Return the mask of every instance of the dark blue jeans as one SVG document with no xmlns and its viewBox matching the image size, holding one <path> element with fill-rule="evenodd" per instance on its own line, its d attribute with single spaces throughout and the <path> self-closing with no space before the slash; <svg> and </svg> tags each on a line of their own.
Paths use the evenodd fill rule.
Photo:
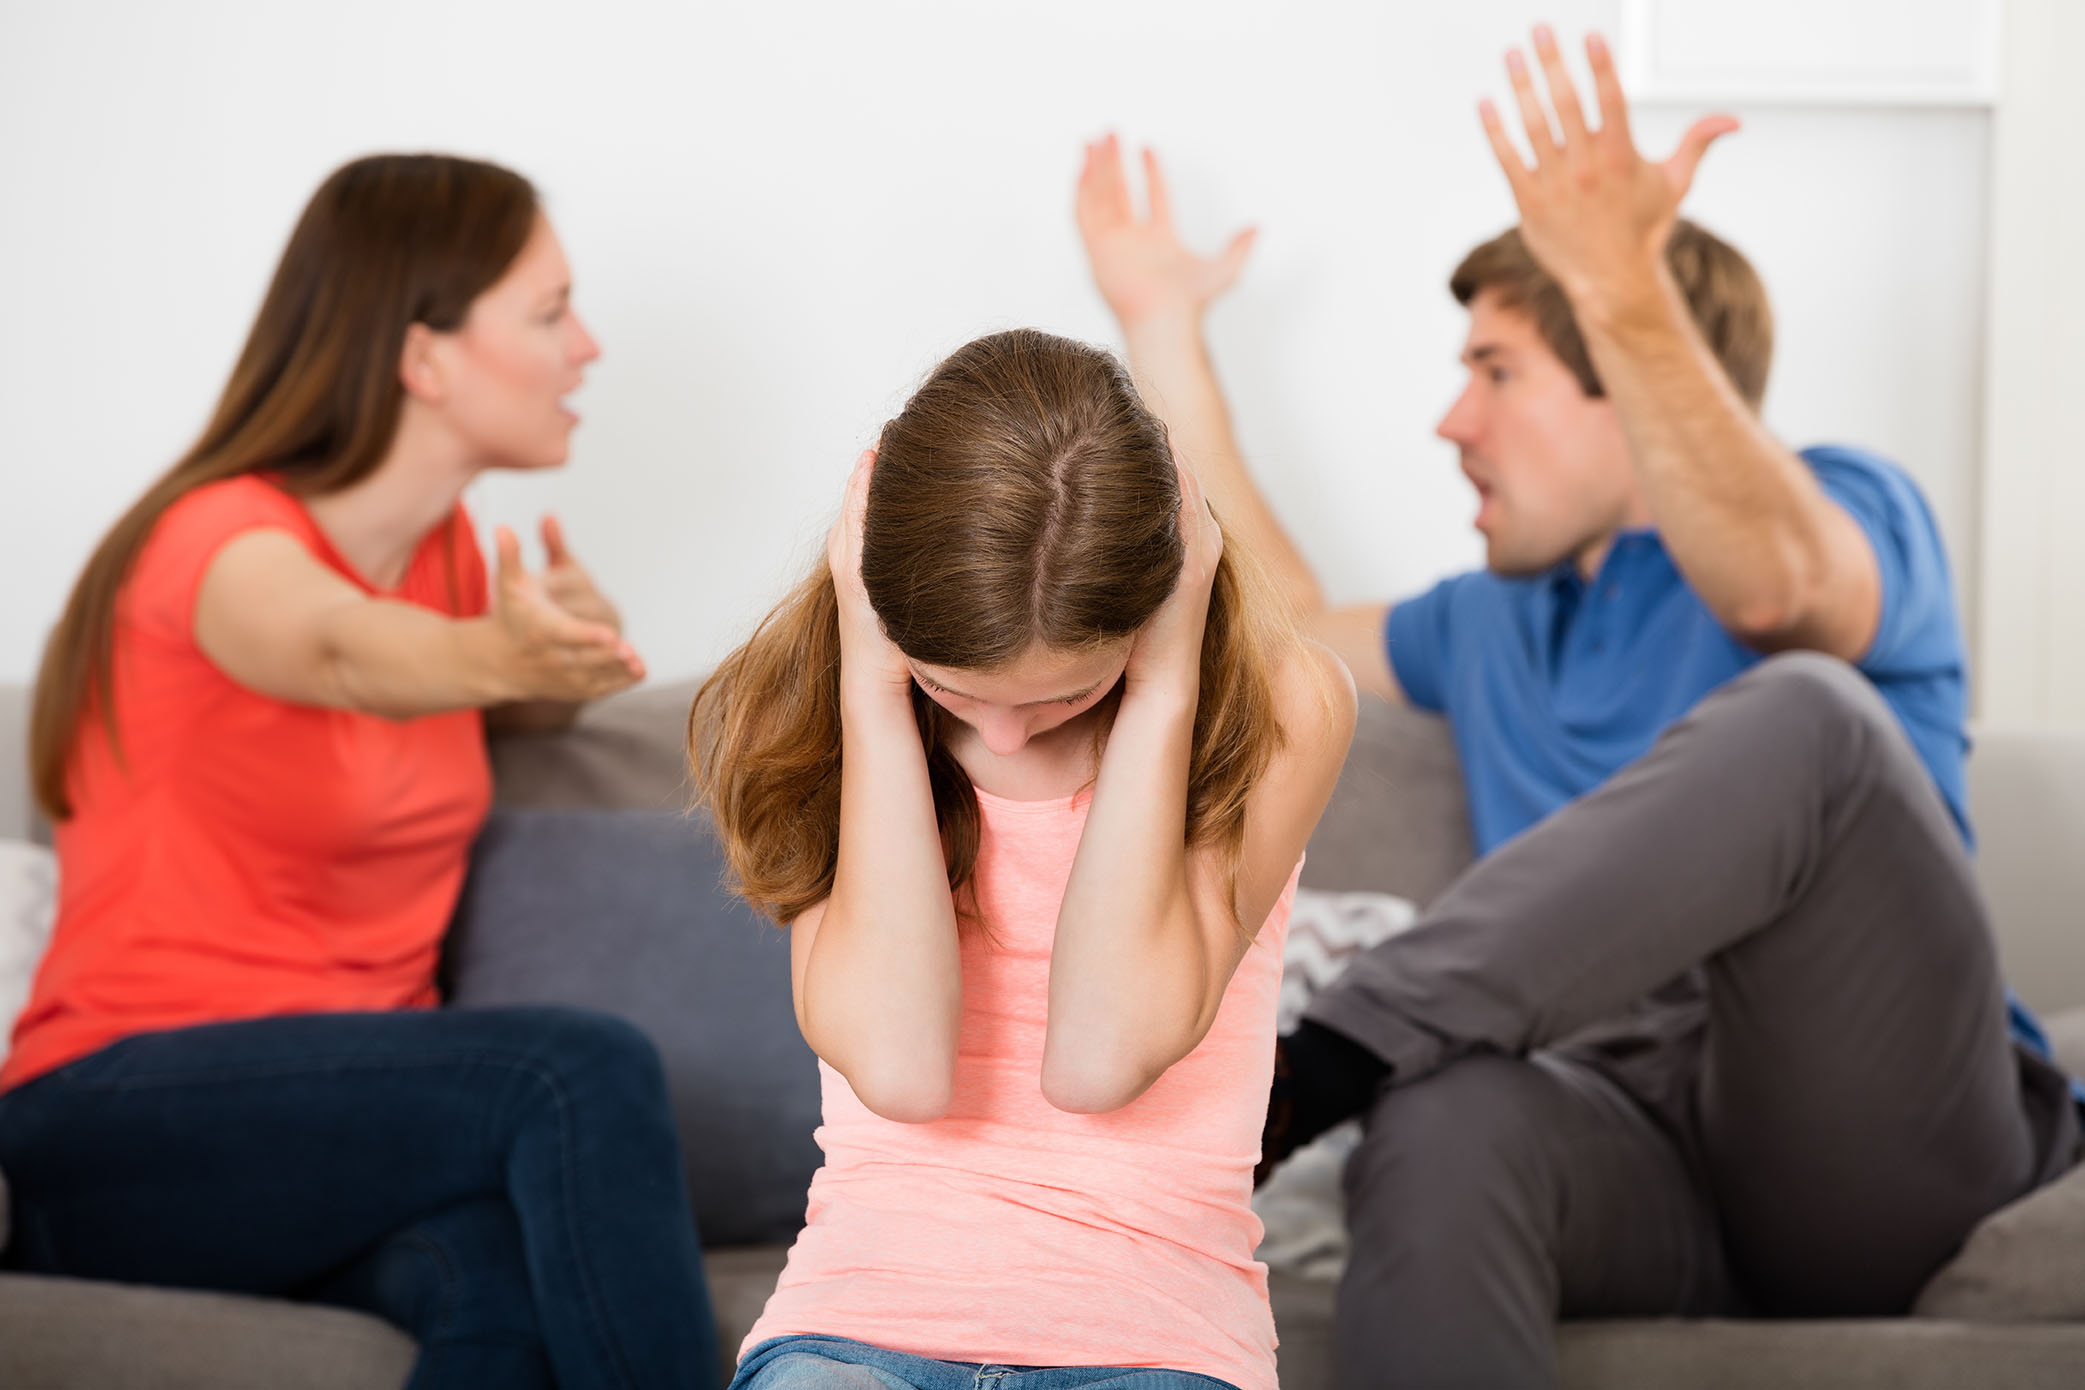
<svg viewBox="0 0 2085 1390">
<path fill-rule="evenodd" d="M 316 1300 L 376 1312 L 421 1340 L 412 1390 L 468 1386 L 713 1387 L 718 1379 L 713 1327 L 677 1141 L 655 1048 L 636 1028 L 606 1015 L 559 1007 L 293 1016 L 180 1029 L 128 1038 L 0 1096 L 0 1162 L 13 1193 L 15 1230 L 5 1262 L 25 1271 Z"/>
</svg>

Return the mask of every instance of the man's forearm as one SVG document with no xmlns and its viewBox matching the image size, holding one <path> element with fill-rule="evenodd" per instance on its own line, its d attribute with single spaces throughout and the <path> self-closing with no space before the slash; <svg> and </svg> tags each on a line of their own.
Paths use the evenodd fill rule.
<svg viewBox="0 0 2085 1390">
<path fill-rule="evenodd" d="M 1825 494 L 1806 466 L 1771 435 L 1739 395 L 1694 324 L 1678 287 L 1662 273 L 1630 294 L 1574 305 L 1599 377 L 1618 414 L 1653 521 L 1678 567 L 1714 615 L 1741 638 L 1790 645 L 1843 646 L 1843 621 L 1814 633 L 1802 630 L 1818 610 L 1845 610 L 1832 602 L 1831 587 L 1844 581 L 1847 530 L 1858 528 Z"/>
<path fill-rule="evenodd" d="M 1195 471 L 1222 523 L 1259 559 L 1301 616 L 1324 607 L 1323 595 L 1316 578 L 1260 494 L 1245 465 L 1207 349 L 1199 316 L 1186 314 L 1125 325 L 1131 368 L 1145 400 L 1167 425 L 1176 449 Z"/>
</svg>

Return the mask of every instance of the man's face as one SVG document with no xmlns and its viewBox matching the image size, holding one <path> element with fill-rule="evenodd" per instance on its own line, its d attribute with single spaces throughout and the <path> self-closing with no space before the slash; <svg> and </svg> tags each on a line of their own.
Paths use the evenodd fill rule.
<svg viewBox="0 0 2085 1390">
<path fill-rule="evenodd" d="M 1496 291 L 1485 290 L 1471 301 L 1469 330 L 1461 359 L 1469 373 L 1468 385 L 1436 427 L 1438 436 L 1458 446 L 1462 470 L 1479 492 L 1480 508 L 1473 524 L 1486 537 L 1488 569 L 1507 576 L 1543 573 L 1568 557 L 1588 567 L 1598 562 L 1615 531 L 1648 521 L 1616 412 L 1608 399 L 1587 396 L 1572 373 L 1544 343 L 1529 316 L 1498 304 Z"/>
</svg>

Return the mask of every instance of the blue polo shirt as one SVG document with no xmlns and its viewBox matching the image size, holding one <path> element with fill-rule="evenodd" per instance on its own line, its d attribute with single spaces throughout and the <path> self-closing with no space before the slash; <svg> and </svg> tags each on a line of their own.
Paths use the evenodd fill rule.
<svg viewBox="0 0 2085 1390">
<path fill-rule="evenodd" d="M 1390 609 L 1385 639 L 1397 682 L 1413 706 L 1447 715 L 1462 763 L 1476 848 L 1486 854 L 1645 753 L 1663 730 L 1709 693 L 1763 659 L 1731 636 L 1687 585 L 1654 530 L 1622 532 L 1590 583 L 1569 560 L 1539 577 L 1507 578 L 1484 571 L 1454 577 Z M 1884 698 L 1924 763 L 1966 841 L 1971 841 L 1965 778 L 1966 658 L 1949 569 L 1936 524 L 1918 488 L 1902 470 L 1872 454 L 1846 447 L 1820 447 L 1800 454 L 1828 495 L 1858 521 L 1875 551 L 1881 575 L 1881 613 L 1876 637 L 1857 665 Z M 2047 1056 L 2040 1029 L 2016 1002 L 2015 1033 Z"/>
</svg>

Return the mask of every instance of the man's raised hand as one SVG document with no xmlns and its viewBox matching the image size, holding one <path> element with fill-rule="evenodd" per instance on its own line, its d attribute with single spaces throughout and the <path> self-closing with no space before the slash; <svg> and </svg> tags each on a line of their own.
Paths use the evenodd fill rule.
<svg viewBox="0 0 2085 1390">
<path fill-rule="evenodd" d="M 1735 117 L 1715 114 L 1694 122 L 1671 157 L 1658 164 L 1644 158 L 1633 143 L 1626 104 L 1609 50 L 1598 34 L 1587 37 L 1586 48 L 1598 102 L 1600 126 L 1590 130 L 1551 29 L 1538 25 L 1532 39 L 1556 120 L 1554 128 L 1527 62 L 1519 49 L 1509 50 L 1506 65 L 1533 158 L 1532 167 L 1522 159 L 1491 100 L 1479 104 L 1484 128 L 1518 205 L 1522 233 L 1531 254 L 1556 278 L 1579 311 L 1614 307 L 1655 281 L 1681 203 L 1709 144 L 1739 127 Z"/>
<path fill-rule="evenodd" d="M 1125 331 L 1154 320 L 1173 318 L 1196 321 L 1206 307 L 1237 279 L 1257 234 L 1252 228 L 1237 233 L 1220 255 L 1200 257 L 1183 246 L 1173 225 L 1165 181 L 1156 156 L 1147 149 L 1143 154 L 1148 190 L 1149 217 L 1138 219 L 1117 138 L 1113 135 L 1087 145 L 1075 196 L 1076 218 L 1097 288 Z"/>
</svg>

